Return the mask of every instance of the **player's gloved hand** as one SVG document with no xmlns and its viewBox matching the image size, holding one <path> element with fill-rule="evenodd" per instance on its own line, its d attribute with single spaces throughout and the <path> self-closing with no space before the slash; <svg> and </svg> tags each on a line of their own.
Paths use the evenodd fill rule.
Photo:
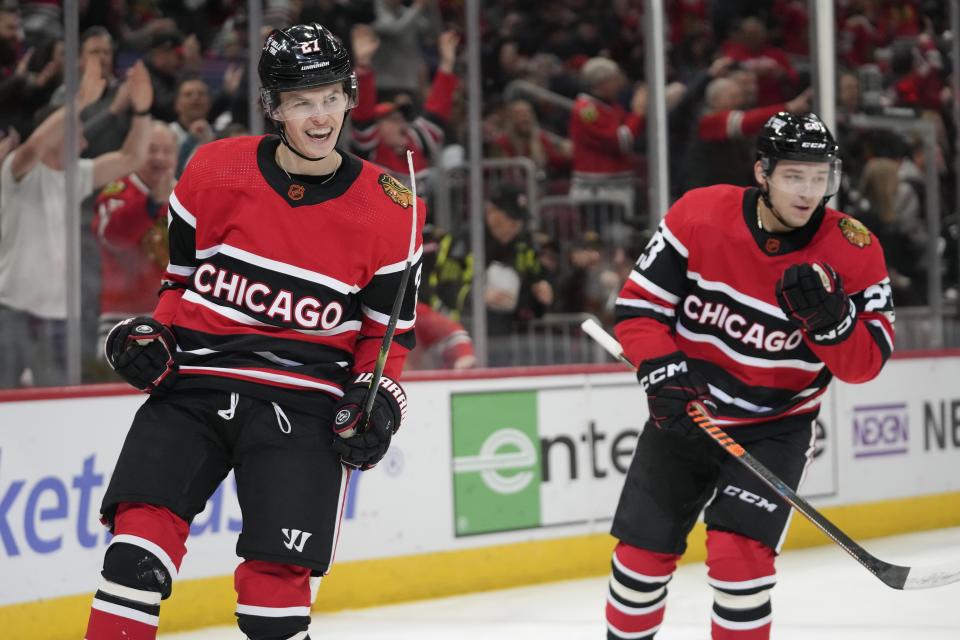
<svg viewBox="0 0 960 640">
<path fill-rule="evenodd" d="M 691 370 L 683 353 L 678 351 L 661 357 L 643 361 L 637 372 L 638 380 L 647 395 L 650 417 L 658 428 L 689 432 L 696 432 L 700 429 L 687 414 L 687 404 L 695 399 L 713 406 L 709 399 L 709 388 L 703 376 Z"/>
<path fill-rule="evenodd" d="M 105 355 L 108 362 L 121 378 L 136 388 L 149 393 L 156 393 L 164 391 L 172 385 L 177 373 L 177 366 L 174 361 L 173 355 L 176 349 L 176 341 L 171 331 L 163 324 L 148 316 L 139 316 L 124 320 L 112 328 L 105 341 Z"/>
<path fill-rule="evenodd" d="M 791 321 L 806 332 L 809 338 L 816 343 L 826 345 L 839 343 L 849 337 L 854 327 L 857 313 L 856 307 L 843 290 L 842 283 L 836 272 L 826 263 L 815 262 L 793 265 L 786 269 L 776 286 L 776 297 L 781 308 Z"/>
<path fill-rule="evenodd" d="M 333 440 L 332 448 L 339 453 L 343 464 L 366 471 L 373 468 L 383 457 L 389 448 L 392 436 L 399 428 L 406 414 L 407 403 L 405 393 L 399 384 L 385 376 L 381 378 L 368 423 L 363 431 L 364 419 L 363 408 L 372 374 L 366 373 L 359 375 L 354 381 L 345 387 L 345 393 L 335 409 L 333 430 L 340 437 Z"/>
</svg>

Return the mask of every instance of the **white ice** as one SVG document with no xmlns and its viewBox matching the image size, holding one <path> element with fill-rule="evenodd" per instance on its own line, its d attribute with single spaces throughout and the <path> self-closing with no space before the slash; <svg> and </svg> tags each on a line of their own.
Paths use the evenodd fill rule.
<svg viewBox="0 0 960 640">
<path fill-rule="evenodd" d="M 778 562 L 778 583 L 773 592 L 774 618 L 772 640 L 957 640 L 960 636 L 960 583 L 929 590 L 901 591 L 890 589 L 837 547 L 832 545 L 784 553 Z M 601 640 L 606 637 L 603 616 L 606 578 L 600 577 L 375 608 L 314 615 L 310 635 L 315 640 Z M 657 640 L 702 640 L 709 637 L 711 592 L 705 581 L 705 567 L 698 563 L 680 566 L 671 584 L 666 616 Z M 936 565 L 960 561 L 960 527 L 866 541 L 865 548 L 884 561 L 911 566 Z M 162 640 L 241 640 L 236 627 L 219 627 L 200 631 L 164 635 Z"/>
</svg>

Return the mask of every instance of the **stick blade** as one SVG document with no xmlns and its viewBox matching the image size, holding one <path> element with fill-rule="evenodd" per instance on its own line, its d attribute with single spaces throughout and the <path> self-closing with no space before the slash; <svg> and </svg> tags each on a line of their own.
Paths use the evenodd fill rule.
<svg viewBox="0 0 960 640">
<path fill-rule="evenodd" d="M 960 563 L 955 563 L 939 567 L 915 567 L 909 568 L 902 587 L 898 587 L 906 590 L 933 588 L 958 582 L 960 582 Z"/>
</svg>

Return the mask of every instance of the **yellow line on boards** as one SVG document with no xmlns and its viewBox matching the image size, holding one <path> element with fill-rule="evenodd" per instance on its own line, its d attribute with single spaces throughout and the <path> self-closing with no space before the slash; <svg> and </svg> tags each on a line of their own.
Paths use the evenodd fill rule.
<svg viewBox="0 0 960 640">
<path fill-rule="evenodd" d="M 322 583 L 314 612 L 333 611 L 562 580 L 607 574 L 615 540 L 605 533 L 581 536 L 543 540 L 338 564 Z M 960 525 L 960 492 L 822 509 L 823 513 L 854 539 L 864 539 Z M 0 627 L 5 638 L 40 640 L 76 640 L 83 635 L 92 594 L 50 599 L 0 607 Z M 233 624 L 235 600 L 232 577 L 224 576 L 175 583 L 173 596 L 163 604 L 160 631 L 169 632 L 214 625 Z M 827 544 L 826 536 L 799 515 L 793 518 L 785 550 Z M 701 522 L 692 532 L 683 562 L 703 561 L 705 532 Z"/>
</svg>

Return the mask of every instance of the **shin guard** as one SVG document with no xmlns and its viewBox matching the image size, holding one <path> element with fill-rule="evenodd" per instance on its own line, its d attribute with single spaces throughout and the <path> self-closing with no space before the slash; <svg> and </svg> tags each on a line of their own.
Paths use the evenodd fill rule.
<svg viewBox="0 0 960 640">
<path fill-rule="evenodd" d="M 250 640 L 306 640 L 310 619 L 310 610 L 319 580 L 318 576 L 312 577 L 310 569 L 297 566 L 257 560 L 245 560 L 235 570 L 235 588 L 238 596 L 236 612 L 239 627 Z"/>
<path fill-rule="evenodd" d="M 731 532 L 711 530 L 707 531 L 707 551 L 708 581 L 714 589 L 714 601 L 712 617 L 712 640 L 768 640 L 773 617 L 769 593 L 776 581 L 774 563 L 776 554 L 773 549 L 759 542 Z"/>
<path fill-rule="evenodd" d="M 184 544 L 189 531 L 189 524 L 165 508 L 136 503 L 124 503 L 118 507 L 114 520 L 114 536 L 105 554 L 101 582 L 93 600 L 85 640 L 155 640 L 161 600 L 169 597 L 174 579 L 186 550 Z"/>
<path fill-rule="evenodd" d="M 678 555 L 653 552 L 620 542 L 615 549 L 612 560 L 612 570 L 606 606 L 607 640 L 645 640 L 653 637 L 661 624 L 664 616 L 668 583 L 676 567 Z"/>
</svg>

